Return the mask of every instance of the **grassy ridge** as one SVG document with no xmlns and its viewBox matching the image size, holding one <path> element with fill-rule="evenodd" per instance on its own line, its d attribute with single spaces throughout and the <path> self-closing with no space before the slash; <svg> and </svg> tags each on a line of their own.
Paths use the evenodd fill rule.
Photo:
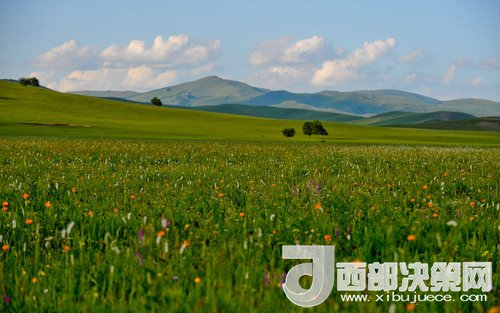
<svg viewBox="0 0 500 313">
<path fill-rule="evenodd" d="M 320 140 L 335 143 L 369 143 L 440 144 L 481 145 L 500 145 L 498 133 L 489 133 L 382 128 L 349 125 L 327 122 L 323 123 L 331 135 L 310 139 L 301 133 L 302 122 L 298 121 L 267 119 L 158 107 L 130 104 L 90 97 L 60 93 L 45 89 L 26 87 L 10 82 L 0 81 L 0 135 L 19 137 L 33 136 L 41 137 L 76 138 L 143 139 L 227 140 L 272 141 L 284 141 L 281 130 L 286 127 L 294 127 L 298 133 L 293 140 L 308 142 Z"/>
</svg>

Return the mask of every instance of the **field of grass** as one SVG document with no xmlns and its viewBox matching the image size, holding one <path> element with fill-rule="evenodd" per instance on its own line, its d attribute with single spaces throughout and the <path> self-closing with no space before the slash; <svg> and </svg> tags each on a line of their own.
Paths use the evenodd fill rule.
<svg viewBox="0 0 500 313">
<path fill-rule="evenodd" d="M 318 142 L 322 140 L 328 143 L 383 144 L 465 145 L 481 145 L 500 146 L 500 137 L 499 133 L 384 128 L 350 125 L 328 122 L 323 123 L 330 135 L 326 137 L 315 137 L 311 139 L 301 133 L 303 121 L 268 119 L 150 106 L 118 102 L 97 98 L 60 93 L 40 88 L 24 87 L 15 82 L 0 81 L 0 136 L 17 138 L 26 137 L 64 138 L 125 139 L 233 141 L 285 141 L 280 130 L 291 127 L 296 128 L 297 134 L 293 140 L 297 142 Z"/>
<path fill-rule="evenodd" d="M 0 312 L 60 311 L 101 312 L 117 311 L 228 312 L 301 312 L 305 310 L 289 302 L 281 288 L 285 273 L 301 261 L 282 260 L 282 245 L 334 245 L 336 262 L 452 262 L 485 261 L 493 263 L 493 289 L 484 301 L 461 302 L 460 295 L 479 292 L 448 292 L 455 302 L 419 302 L 415 308 L 405 302 L 377 302 L 373 299 L 381 292 L 365 292 L 372 300 L 367 302 L 348 302 L 336 288 L 324 303 L 315 308 L 313 312 L 487 312 L 489 308 L 499 305 L 499 248 L 500 137 L 499 133 L 370 127 L 323 122 L 330 136 L 309 138 L 301 133 L 303 121 L 268 119 L 132 104 L 20 86 L 16 83 L 0 81 L 0 247 Z M 296 137 L 286 142 L 280 130 L 291 127 L 297 130 Z"/>
<path fill-rule="evenodd" d="M 283 245 L 303 244 L 334 245 L 336 262 L 360 260 L 367 262 L 451 262 L 484 261 L 493 262 L 493 289 L 482 302 L 463 302 L 457 298 L 465 292 L 450 292 L 455 302 L 419 302 L 414 308 L 406 302 L 345 302 L 335 289 L 327 300 L 312 312 L 381 312 L 413 310 L 417 312 L 487 312 L 489 308 L 499 304 L 499 207 L 500 175 L 499 148 L 477 147 L 473 148 L 455 147 L 328 145 L 293 143 L 265 143 L 156 142 L 93 140 L 31 140 L 19 139 L 0 139 L 0 200 L 3 204 L 0 213 L 0 291 L 2 312 L 67 311 L 95 312 L 122 311 L 145 312 L 300 312 L 305 311 L 289 301 L 280 287 L 285 273 L 301 261 L 282 260 L 280 251 Z M 372 299 L 380 292 L 367 292 Z"/>
</svg>

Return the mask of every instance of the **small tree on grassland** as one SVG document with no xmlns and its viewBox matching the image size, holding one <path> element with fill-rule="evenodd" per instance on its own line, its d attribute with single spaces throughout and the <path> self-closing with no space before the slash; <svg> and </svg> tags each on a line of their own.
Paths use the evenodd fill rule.
<svg viewBox="0 0 500 313">
<path fill-rule="evenodd" d="M 321 123 L 320 121 L 316 120 L 312 122 L 314 123 L 313 124 L 314 134 L 324 135 L 327 136 L 328 134 L 328 133 Z"/>
<path fill-rule="evenodd" d="M 305 122 L 303 125 L 303 132 L 304 134 L 309 136 L 310 138 L 313 133 L 314 133 L 313 124 L 310 122 Z"/>
<path fill-rule="evenodd" d="M 312 122 L 305 122 L 303 126 L 303 132 L 304 134 L 309 136 L 310 138 L 312 134 L 324 135 L 328 135 L 328 133 L 321 123 L 320 121 L 316 120 Z"/>
<path fill-rule="evenodd" d="M 296 133 L 294 128 L 286 128 L 282 130 L 283 135 L 285 136 L 288 141 L 289 136 L 290 137 L 294 137 L 295 133 Z"/>
<path fill-rule="evenodd" d="M 151 101 L 152 104 L 158 106 L 162 106 L 162 101 L 158 98 L 156 96 L 152 98 Z"/>
<path fill-rule="evenodd" d="M 38 87 L 40 86 L 39 81 L 36 77 L 29 77 L 27 78 L 23 77 L 19 79 L 19 82 L 24 86 L 29 86 Z"/>
</svg>

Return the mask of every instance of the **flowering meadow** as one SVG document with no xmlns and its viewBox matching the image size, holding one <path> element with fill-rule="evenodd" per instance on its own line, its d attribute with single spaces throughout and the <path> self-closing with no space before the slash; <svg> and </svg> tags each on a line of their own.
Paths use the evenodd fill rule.
<svg viewBox="0 0 500 313">
<path fill-rule="evenodd" d="M 60 311 L 99 312 L 301 312 L 306 310 L 289 302 L 281 288 L 286 272 L 301 261 L 282 260 L 282 245 L 335 245 L 335 262 L 493 262 L 493 290 L 487 293 L 487 301 L 459 301 L 457 292 L 449 292 L 456 302 L 407 302 L 343 301 L 335 287 L 328 300 L 311 310 L 315 312 L 490 312 L 499 305 L 500 169 L 500 149 L 484 147 L 368 146 L 295 143 L 161 142 L 79 140 L 0 140 L 0 163 L 0 312 Z"/>
</svg>

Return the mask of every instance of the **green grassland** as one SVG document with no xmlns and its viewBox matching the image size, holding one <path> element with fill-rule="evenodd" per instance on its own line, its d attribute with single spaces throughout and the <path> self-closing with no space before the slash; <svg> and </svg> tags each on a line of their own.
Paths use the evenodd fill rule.
<svg viewBox="0 0 500 313">
<path fill-rule="evenodd" d="M 452 292 L 453 302 L 418 302 L 416 312 L 485 312 L 499 302 L 499 216 L 500 166 L 498 148 L 371 146 L 345 146 L 275 143 L 152 142 L 95 140 L 45 140 L 9 139 L 0 141 L 0 201 L 9 203 L 0 212 L 0 234 L 2 238 L 0 257 L 0 311 L 5 312 L 110 312 L 304 312 L 288 300 L 280 287 L 285 273 L 300 262 L 281 259 L 281 246 L 297 244 L 335 245 L 336 262 L 421 262 L 426 263 L 480 261 L 493 262 L 493 291 L 486 293 L 487 301 L 462 302 L 458 296 L 482 291 Z M 408 302 L 375 302 L 375 296 L 381 292 L 368 292 L 371 302 L 343 302 L 335 288 L 327 300 L 312 312 L 403 312 Z M 162 219 L 168 219 L 168 226 L 162 225 Z"/>
<path fill-rule="evenodd" d="M 330 136 L 309 138 L 300 132 L 303 121 L 266 119 L 124 103 L 21 86 L 10 82 L 0 83 L 0 312 L 305 312 L 287 299 L 281 287 L 285 273 L 301 261 L 283 260 L 281 254 L 282 245 L 334 245 L 336 262 L 421 262 L 425 263 L 482 261 L 493 263 L 493 291 L 485 293 L 477 290 L 444 293 L 454 297 L 452 302 L 418 302 L 414 312 L 485 312 L 500 304 L 499 242 L 500 142 L 498 133 L 384 128 L 323 122 Z M 375 302 L 380 292 L 354 292 L 350 294 L 368 294 L 370 302 L 345 302 L 335 287 L 330 297 L 311 312 L 405 312 L 408 302 Z M 483 301 L 461 302 L 460 295 L 480 293 L 488 297 Z M 286 141 L 280 133 L 284 127 L 294 127 L 299 132 L 293 140 Z"/>
<path fill-rule="evenodd" d="M 499 133 L 381 128 L 349 125 L 324 121 L 325 128 L 329 131 L 330 136 L 309 138 L 301 133 L 303 121 L 297 121 L 257 118 L 241 116 L 123 103 L 97 98 L 59 93 L 47 89 L 26 87 L 12 82 L 0 81 L 0 135 L 11 137 L 80 138 L 137 139 L 153 139 L 166 140 L 171 139 L 194 140 L 283 141 L 282 128 L 294 127 L 298 133 L 293 140 L 297 142 L 317 142 L 321 140 L 331 143 L 425 144 L 434 145 L 500 145 Z"/>
</svg>

